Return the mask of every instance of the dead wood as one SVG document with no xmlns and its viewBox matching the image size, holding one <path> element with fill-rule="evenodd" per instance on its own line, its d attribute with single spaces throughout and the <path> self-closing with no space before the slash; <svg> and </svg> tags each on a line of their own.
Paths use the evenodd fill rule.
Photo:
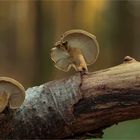
<svg viewBox="0 0 140 140">
<path fill-rule="evenodd" d="M 81 75 L 78 73 L 73 76 L 61 80 L 53 81 L 49 82 L 45 84 L 27 89 L 26 94 L 26 99 L 24 103 L 21 108 L 14 113 L 10 110 L 6 109 L 0 116 L 0 138 L 11 138 L 15 139 L 28 138 L 62 138 L 73 137 L 84 134 L 90 135 L 96 137 L 100 137 L 103 135 L 102 130 L 112 125 L 123 121 L 140 118 L 140 62 L 139 62 L 132 58 L 127 56 L 124 60 L 123 64 L 114 67 L 84 75 Z"/>
</svg>

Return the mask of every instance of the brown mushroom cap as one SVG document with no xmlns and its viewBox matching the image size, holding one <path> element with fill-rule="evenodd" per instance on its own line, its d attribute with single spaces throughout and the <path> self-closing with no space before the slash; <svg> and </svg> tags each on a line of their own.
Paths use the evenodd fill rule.
<svg viewBox="0 0 140 140">
<path fill-rule="evenodd" d="M 98 56 L 99 52 L 99 46 L 95 36 L 91 34 L 88 32 L 82 30 L 76 29 L 75 30 L 71 30 L 66 32 L 62 35 L 61 41 L 63 42 L 67 41 L 69 47 L 77 48 L 81 49 L 82 52 L 84 57 L 87 64 L 88 65 L 89 65 L 93 64 L 96 60 Z"/>
<path fill-rule="evenodd" d="M 20 107 L 22 104 L 25 98 L 25 90 L 23 86 L 18 82 L 15 80 L 11 78 L 5 77 L 0 77 L 0 93 L 2 93 L 1 96 L 2 94 L 1 99 L 3 95 L 4 96 L 3 101 L 6 105 L 6 102 L 8 102 L 8 104 L 11 109 L 15 109 Z"/>
</svg>

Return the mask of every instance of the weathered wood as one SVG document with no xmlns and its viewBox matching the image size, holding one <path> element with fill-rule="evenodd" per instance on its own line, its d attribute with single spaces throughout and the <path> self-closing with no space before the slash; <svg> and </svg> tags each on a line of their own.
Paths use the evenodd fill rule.
<svg viewBox="0 0 140 140">
<path fill-rule="evenodd" d="M 15 115 L 11 117 L 8 110 L 4 112 L 5 116 L 0 113 L 0 138 L 54 138 L 60 138 L 73 137 L 77 135 L 82 135 L 83 133 L 92 132 L 94 136 L 99 133 L 98 137 L 102 136 L 101 130 L 114 124 L 122 121 L 140 118 L 140 63 L 130 57 L 125 57 L 123 64 L 107 69 L 87 74 L 88 75 L 81 75 L 78 73 L 68 78 L 56 81 L 52 81 L 42 85 L 30 88 L 26 91 L 27 96 L 25 101 L 21 108 L 15 112 Z"/>
</svg>

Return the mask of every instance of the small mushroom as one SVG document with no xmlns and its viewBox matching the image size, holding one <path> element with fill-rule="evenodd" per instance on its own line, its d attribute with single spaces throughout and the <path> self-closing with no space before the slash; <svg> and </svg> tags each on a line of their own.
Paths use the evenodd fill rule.
<svg viewBox="0 0 140 140">
<path fill-rule="evenodd" d="M 25 98 L 25 90 L 23 86 L 18 82 L 15 80 L 11 78 L 5 77 L 0 77 L 0 114 L 7 106 L 11 109 L 15 109 L 19 108 L 22 104 Z"/>
<path fill-rule="evenodd" d="M 64 33 L 59 41 L 55 43 L 55 47 L 51 49 L 51 59 L 55 62 L 55 66 L 59 69 L 65 71 L 70 71 L 68 70 L 72 67 L 74 67 L 76 71 L 88 71 L 87 66 L 93 64 L 96 60 L 98 56 L 99 52 L 99 46 L 95 36 L 85 31 L 76 29 L 75 30 L 71 30 Z"/>
</svg>

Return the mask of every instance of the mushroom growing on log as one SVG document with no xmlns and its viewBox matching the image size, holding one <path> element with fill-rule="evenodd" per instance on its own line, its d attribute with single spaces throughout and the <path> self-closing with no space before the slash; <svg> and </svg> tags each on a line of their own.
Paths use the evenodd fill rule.
<svg viewBox="0 0 140 140">
<path fill-rule="evenodd" d="M 73 68 L 77 71 L 83 72 L 82 71 L 88 72 L 87 65 L 93 64 L 96 60 L 98 56 L 99 52 L 99 46 L 95 36 L 85 31 L 76 29 L 75 30 L 71 30 L 64 33 L 61 38 L 60 41 L 56 42 L 55 47 L 56 48 L 51 49 L 51 59 L 55 62 L 55 66 L 59 69 L 65 71 L 69 71 L 71 67 L 75 67 Z"/>
<path fill-rule="evenodd" d="M 7 106 L 11 109 L 15 109 L 19 108 L 22 104 L 25 98 L 25 90 L 23 86 L 17 81 L 11 78 L 5 77 L 0 77 L 0 113 L 4 111 L 4 110 Z"/>
</svg>

